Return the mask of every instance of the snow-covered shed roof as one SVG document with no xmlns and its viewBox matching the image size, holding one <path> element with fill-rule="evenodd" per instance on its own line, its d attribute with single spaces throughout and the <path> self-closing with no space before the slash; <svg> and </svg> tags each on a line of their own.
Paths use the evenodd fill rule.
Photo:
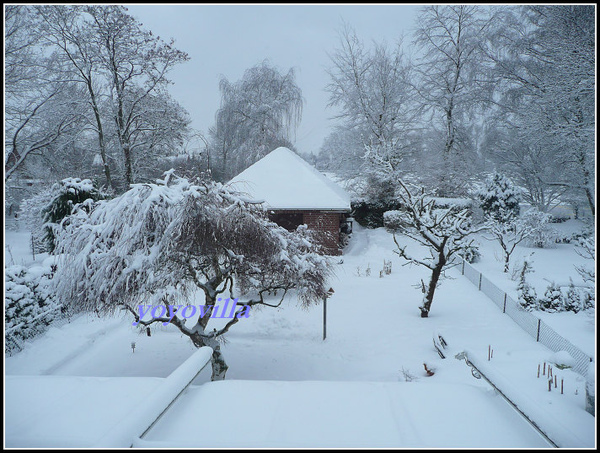
<svg viewBox="0 0 600 453">
<path fill-rule="evenodd" d="M 228 184 L 234 189 L 249 195 L 252 200 L 263 201 L 268 209 L 285 210 L 325 210 L 350 211 L 350 196 L 346 191 L 321 173 L 292 151 L 284 147 L 280 147 L 274 150 L 232 179 Z"/>
</svg>

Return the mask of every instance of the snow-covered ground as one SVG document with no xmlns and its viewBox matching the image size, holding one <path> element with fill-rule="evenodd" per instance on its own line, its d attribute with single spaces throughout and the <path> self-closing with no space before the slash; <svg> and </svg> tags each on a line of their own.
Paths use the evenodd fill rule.
<svg viewBox="0 0 600 453">
<path fill-rule="evenodd" d="M 350 243 L 336 268 L 336 278 L 330 283 L 336 292 L 327 302 L 327 340 L 322 340 L 323 305 L 303 311 L 292 298 L 283 308 L 257 310 L 232 328 L 222 349 L 229 366 L 226 383 L 209 383 L 210 370 L 203 371 L 192 386 L 144 440 L 166 442 L 170 445 L 189 446 L 202 439 L 214 446 L 353 446 L 442 447 L 542 447 L 548 445 L 482 380 L 475 380 L 466 364 L 453 356 L 465 349 L 527 398 L 529 410 L 549 415 L 563 430 L 565 439 L 577 438 L 582 446 L 595 446 L 595 419 L 585 411 L 585 380 L 575 372 L 556 370 L 559 384 L 564 381 L 564 394 L 560 395 L 560 387 L 549 392 L 545 378 L 537 378 L 537 365 L 549 361 L 553 353 L 533 340 L 454 268 L 438 290 L 428 319 L 420 318 L 421 291 L 414 286 L 428 274 L 421 268 L 405 266 L 393 252 L 392 236 L 382 229 L 366 230 L 356 226 Z M 154 328 L 151 337 L 131 326 L 131 319 L 116 317 L 108 319 L 82 315 L 59 329 L 55 327 L 27 346 L 23 352 L 4 358 L 8 384 L 26 382 L 25 376 L 101 377 L 112 378 L 139 377 L 141 385 L 148 378 L 165 378 L 196 351 L 193 345 L 171 326 Z M 37 405 L 22 407 L 17 396 L 6 402 L 6 417 L 26 417 L 26 412 L 39 413 Z M 484 257 L 479 265 L 486 275 L 502 267 L 487 250 L 493 245 L 482 245 Z M 432 344 L 433 333 L 441 333 L 449 345 L 446 359 L 440 359 Z M 535 249 L 535 257 L 556 252 L 563 267 L 572 257 L 567 247 L 545 250 Z M 585 351 L 595 351 L 594 325 L 575 343 Z M 551 269 L 550 255 L 534 260 L 535 276 L 556 278 L 538 265 Z M 379 278 L 384 259 L 393 261 L 392 274 Z M 210 427 L 212 437 L 204 437 L 189 426 Z M 582 312 L 575 316 L 589 328 L 590 317 Z M 560 333 L 575 342 L 573 326 Z M 109 412 L 113 406 L 99 402 L 95 410 Z M 18 248 L 8 231 L 6 238 L 14 253 Z M 271 428 L 262 434 L 252 430 L 266 424 Z M 487 363 L 488 347 L 493 348 L 493 359 Z M 424 364 L 436 374 L 427 377 Z M 44 423 L 44 417 L 37 417 L 35 423 Z M 19 437 L 19 430 L 6 433 Z M 130 347 L 136 341 L 135 353 Z"/>
</svg>

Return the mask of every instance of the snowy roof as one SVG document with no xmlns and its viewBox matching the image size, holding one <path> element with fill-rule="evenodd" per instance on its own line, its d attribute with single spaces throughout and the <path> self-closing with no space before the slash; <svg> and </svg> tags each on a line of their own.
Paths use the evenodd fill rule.
<svg viewBox="0 0 600 453">
<path fill-rule="evenodd" d="M 307 210 L 329 210 L 350 211 L 350 196 L 346 191 L 321 173 L 292 151 L 284 147 L 279 147 L 232 179 L 228 184 L 234 189 L 249 195 L 252 200 L 263 201 L 268 209 Z"/>
</svg>

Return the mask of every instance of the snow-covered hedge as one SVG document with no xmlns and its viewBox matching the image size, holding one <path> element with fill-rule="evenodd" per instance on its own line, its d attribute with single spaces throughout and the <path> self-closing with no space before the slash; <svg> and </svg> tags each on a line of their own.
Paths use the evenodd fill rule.
<svg viewBox="0 0 600 453">
<path fill-rule="evenodd" d="M 376 200 L 359 199 L 351 201 L 352 215 L 356 222 L 362 226 L 368 228 L 376 228 L 384 226 L 384 213 L 388 211 L 397 210 L 401 208 L 402 206 L 400 202 L 396 200 L 389 200 L 384 199 Z"/>
<path fill-rule="evenodd" d="M 401 211 L 397 210 L 391 210 L 383 213 L 383 224 L 385 228 L 391 231 L 397 231 L 402 227 L 403 223 L 402 219 L 403 217 Z"/>
<path fill-rule="evenodd" d="M 29 268 L 19 265 L 15 265 L 5 268 L 5 324 L 6 352 L 11 352 L 20 348 L 23 341 L 31 338 L 44 331 L 56 317 L 61 316 L 61 307 L 51 288 L 51 282 L 56 269 L 54 262 L 56 257 L 49 257 L 40 265 L 36 265 Z"/>
<path fill-rule="evenodd" d="M 518 286 L 519 302 L 522 307 L 528 311 L 538 310 L 553 313 L 557 312 L 570 311 L 577 313 L 581 311 L 595 308 L 595 294 L 593 288 L 585 287 L 576 287 L 572 282 L 565 290 L 554 283 L 550 284 L 541 298 L 538 298 L 534 289 L 523 281 Z"/>
</svg>

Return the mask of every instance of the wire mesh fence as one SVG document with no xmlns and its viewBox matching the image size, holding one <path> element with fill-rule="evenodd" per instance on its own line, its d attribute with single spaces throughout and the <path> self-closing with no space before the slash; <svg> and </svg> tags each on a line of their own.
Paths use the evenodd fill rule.
<svg viewBox="0 0 600 453">
<path fill-rule="evenodd" d="M 462 270 L 463 270 L 462 274 L 474 284 L 479 287 L 479 286 L 481 275 L 476 269 L 471 266 L 464 259 L 463 261 Z"/>
<path fill-rule="evenodd" d="M 540 319 L 530 312 L 525 310 L 521 305 L 467 262 L 463 260 L 461 267 L 462 274 L 475 285 L 518 325 L 531 336 L 554 352 L 567 351 L 573 358 L 575 363 L 572 370 L 586 377 L 591 358 L 577 347 L 560 335 Z"/>
</svg>

